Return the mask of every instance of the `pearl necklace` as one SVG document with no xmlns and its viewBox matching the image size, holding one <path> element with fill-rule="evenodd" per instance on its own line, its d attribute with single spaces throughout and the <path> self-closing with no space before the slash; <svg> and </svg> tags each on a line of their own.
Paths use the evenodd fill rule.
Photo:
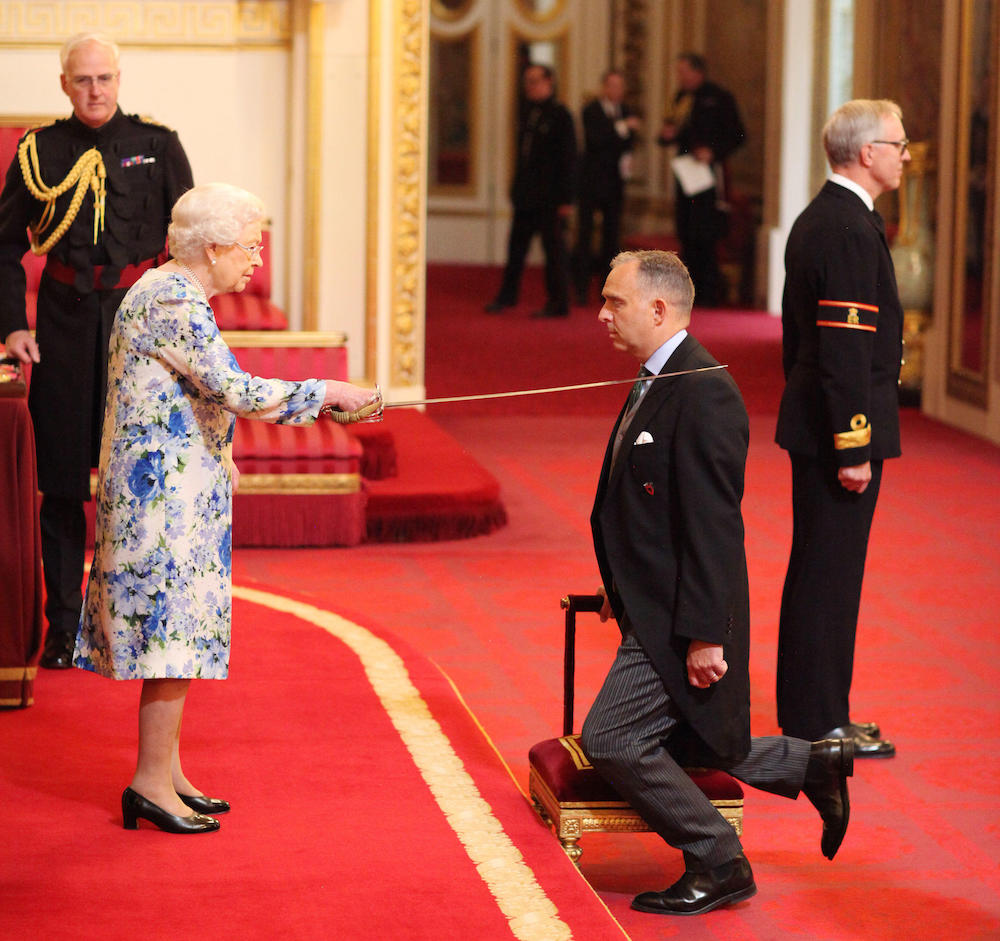
<svg viewBox="0 0 1000 941">
<path fill-rule="evenodd" d="M 185 274 L 201 291 L 207 299 L 207 293 L 201 281 L 189 266 L 179 259 L 175 259 L 178 266 L 182 269 Z"/>
</svg>

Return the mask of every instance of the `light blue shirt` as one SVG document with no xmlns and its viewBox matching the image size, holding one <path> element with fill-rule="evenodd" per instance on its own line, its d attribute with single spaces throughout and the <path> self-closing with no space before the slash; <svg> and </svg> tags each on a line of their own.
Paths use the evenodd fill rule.
<svg viewBox="0 0 1000 941">
<path fill-rule="evenodd" d="M 687 335 L 686 329 L 681 329 L 663 344 L 642 364 L 653 375 L 657 375 L 680 344 Z M 643 398 L 655 381 L 650 380 L 643 383 L 643 390 L 630 411 L 624 413 L 616 430 L 612 453 L 612 467 L 616 463 L 618 454 L 633 416 L 637 410 Z"/>
<path fill-rule="evenodd" d="M 687 329 L 681 329 L 657 349 L 642 365 L 654 375 L 658 374 L 687 335 Z M 649 388 L 653 385 L 653 381 L 644 383 L 644 388 L 639 401 L 644 397 Z"/>
</svg>

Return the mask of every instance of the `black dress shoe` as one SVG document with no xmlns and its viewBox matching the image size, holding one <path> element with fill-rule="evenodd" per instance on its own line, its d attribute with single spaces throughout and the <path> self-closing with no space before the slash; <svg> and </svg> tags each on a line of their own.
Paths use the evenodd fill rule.
<svg viewBox="0 0 1000 941">
<path fill-rule="evenodd" d="M 874 722 L 850 722 L 849 724 L 852 728 L 865 734 L 876 739 L 881 739 L 881 730 L 879 724 Z"/>
<path fill-rule="evenodd" d="M 535 319 L 542 319 L 568 317 L 570 313 L 568 309 L 559 309 L 546 305 L 542 308 L 531 313 L 531 317 Z"/>
<path fill-rule="evenodd" d="M 39 663 L 45 669 L 68 669 L 72 667 L 73 657 L 75 646 L 75 634 L 67 634 L 60 632 L 55 632 L 50 629 L 46 637 L 44 648 Z"/>
<path fill-rule="evenodd" d="M 895 753 L 895 745 L 890 741 L 871 736 L 862 730 L 861 726 L 852 723 L 829 731 L 824 737 L 825 739 L 850 738 L 854 743 L 855 757 L 893 757 Z"/>
<path fill-rule="evenodd" d="M 230 803 L 226 800 L 208 797 L 203 795 L 188 795 L 178 794 L 179 798 L 185 805 L 199 813 L 204 814 L 222 814 L 230 811 L 231 807 Z"/>
<path fill-rule="evenodd" d="M 739 856 L 704 873 L 686 871 L 677 882 L 663 892 L 646 892 L 635 897 L 631 906 L 634 910 L 658 914 L 685 915 L 696 915 L 752 897 L 757 891 L 750 866 L 744 855 Z"/>
<path fill-rule="evenodd" d="M 133 790 L 129 787 L 122 793 L 122 803 L 123 825 L 125 829 L 138 829 L 138 818 L 146 819 L 165 832 L 182 834 L 187 833 L 199 833 L 215 831 L 220 828 L 220 822 L 214 818 L 196 812 L 187 816 L 180 816 L 169 813 Z"/>
<path fill-rule="evenodd" d="M 484 306 L 484 312 L 491 314 L 496 314 L 514 306 L 514 304 L 500 301 L 498 300 L 494 300 Z"/>
<path fill-rule="evenodd" d="M 833 859 L 845 836 L 849 820 L 850 808 L 847 780 L 853 773 L 854 745 L 853 739 L 846 737 L 838 739 L 830 739 L 812 743 L 808 765 L 802 791 L 820 814 L 823 822 L 821 845 L 822 852 L 829 860 Z"/>
</svg>

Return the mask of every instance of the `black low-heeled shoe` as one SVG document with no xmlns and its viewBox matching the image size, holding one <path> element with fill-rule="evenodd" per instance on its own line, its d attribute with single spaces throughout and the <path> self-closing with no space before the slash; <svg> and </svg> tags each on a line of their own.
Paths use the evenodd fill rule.
<svg viewBox="0 0 1000 941">
<path fill-rule="evenodd" d="M 171 814 L 128 787 L 122 793 L 122 805 L 123 825 L 125 829 L 138 829 L 138 818 L 146 819 L 165 832 L 174 833 L 198 833 L 214 831 L 220 829 L 220 822 L 214 818 L 197 812 L 189 816 L 180 816 Z"/>
<path fill-rule="evenodd" d="M 199 813 L 211 815 L 214 814 L 222 814 L 230 811 L 231 807 L 230 803 L 223 799 L 213 798 L 202 795 L 190 795 L 178 794 L 179 798 L 185 805 Z"/>
</svg>

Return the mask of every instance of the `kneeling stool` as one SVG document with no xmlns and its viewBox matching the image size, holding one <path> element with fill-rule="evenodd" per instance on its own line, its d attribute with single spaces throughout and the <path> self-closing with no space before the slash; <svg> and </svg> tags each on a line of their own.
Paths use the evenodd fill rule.
<svg viewBox="0 0 1000 941">
<path fill-rule="evenodd" d="M 573 734 L 573 714 L 575 659 L 575 615 L 577 611 L 600 612 L 603 600 L 600 595 L 568 595 L 560 601 L 565 613 L 564 686 L 563 737 L 544 740 L 529 750 L 529 792 L 539 815 L 554 827 L 555 833 L 569 856 L 577 865 L 582 852 L 577 842 L 585 832 L 645 832 L 651 829 L 641 817 L 592 766 L 580 747 L 579 735 Z M 688 767 L 687 773 L 735 830 L 738 835 L 742 834 L 743 790 L 739 782 L 723 771 Z"/>
</svg>

